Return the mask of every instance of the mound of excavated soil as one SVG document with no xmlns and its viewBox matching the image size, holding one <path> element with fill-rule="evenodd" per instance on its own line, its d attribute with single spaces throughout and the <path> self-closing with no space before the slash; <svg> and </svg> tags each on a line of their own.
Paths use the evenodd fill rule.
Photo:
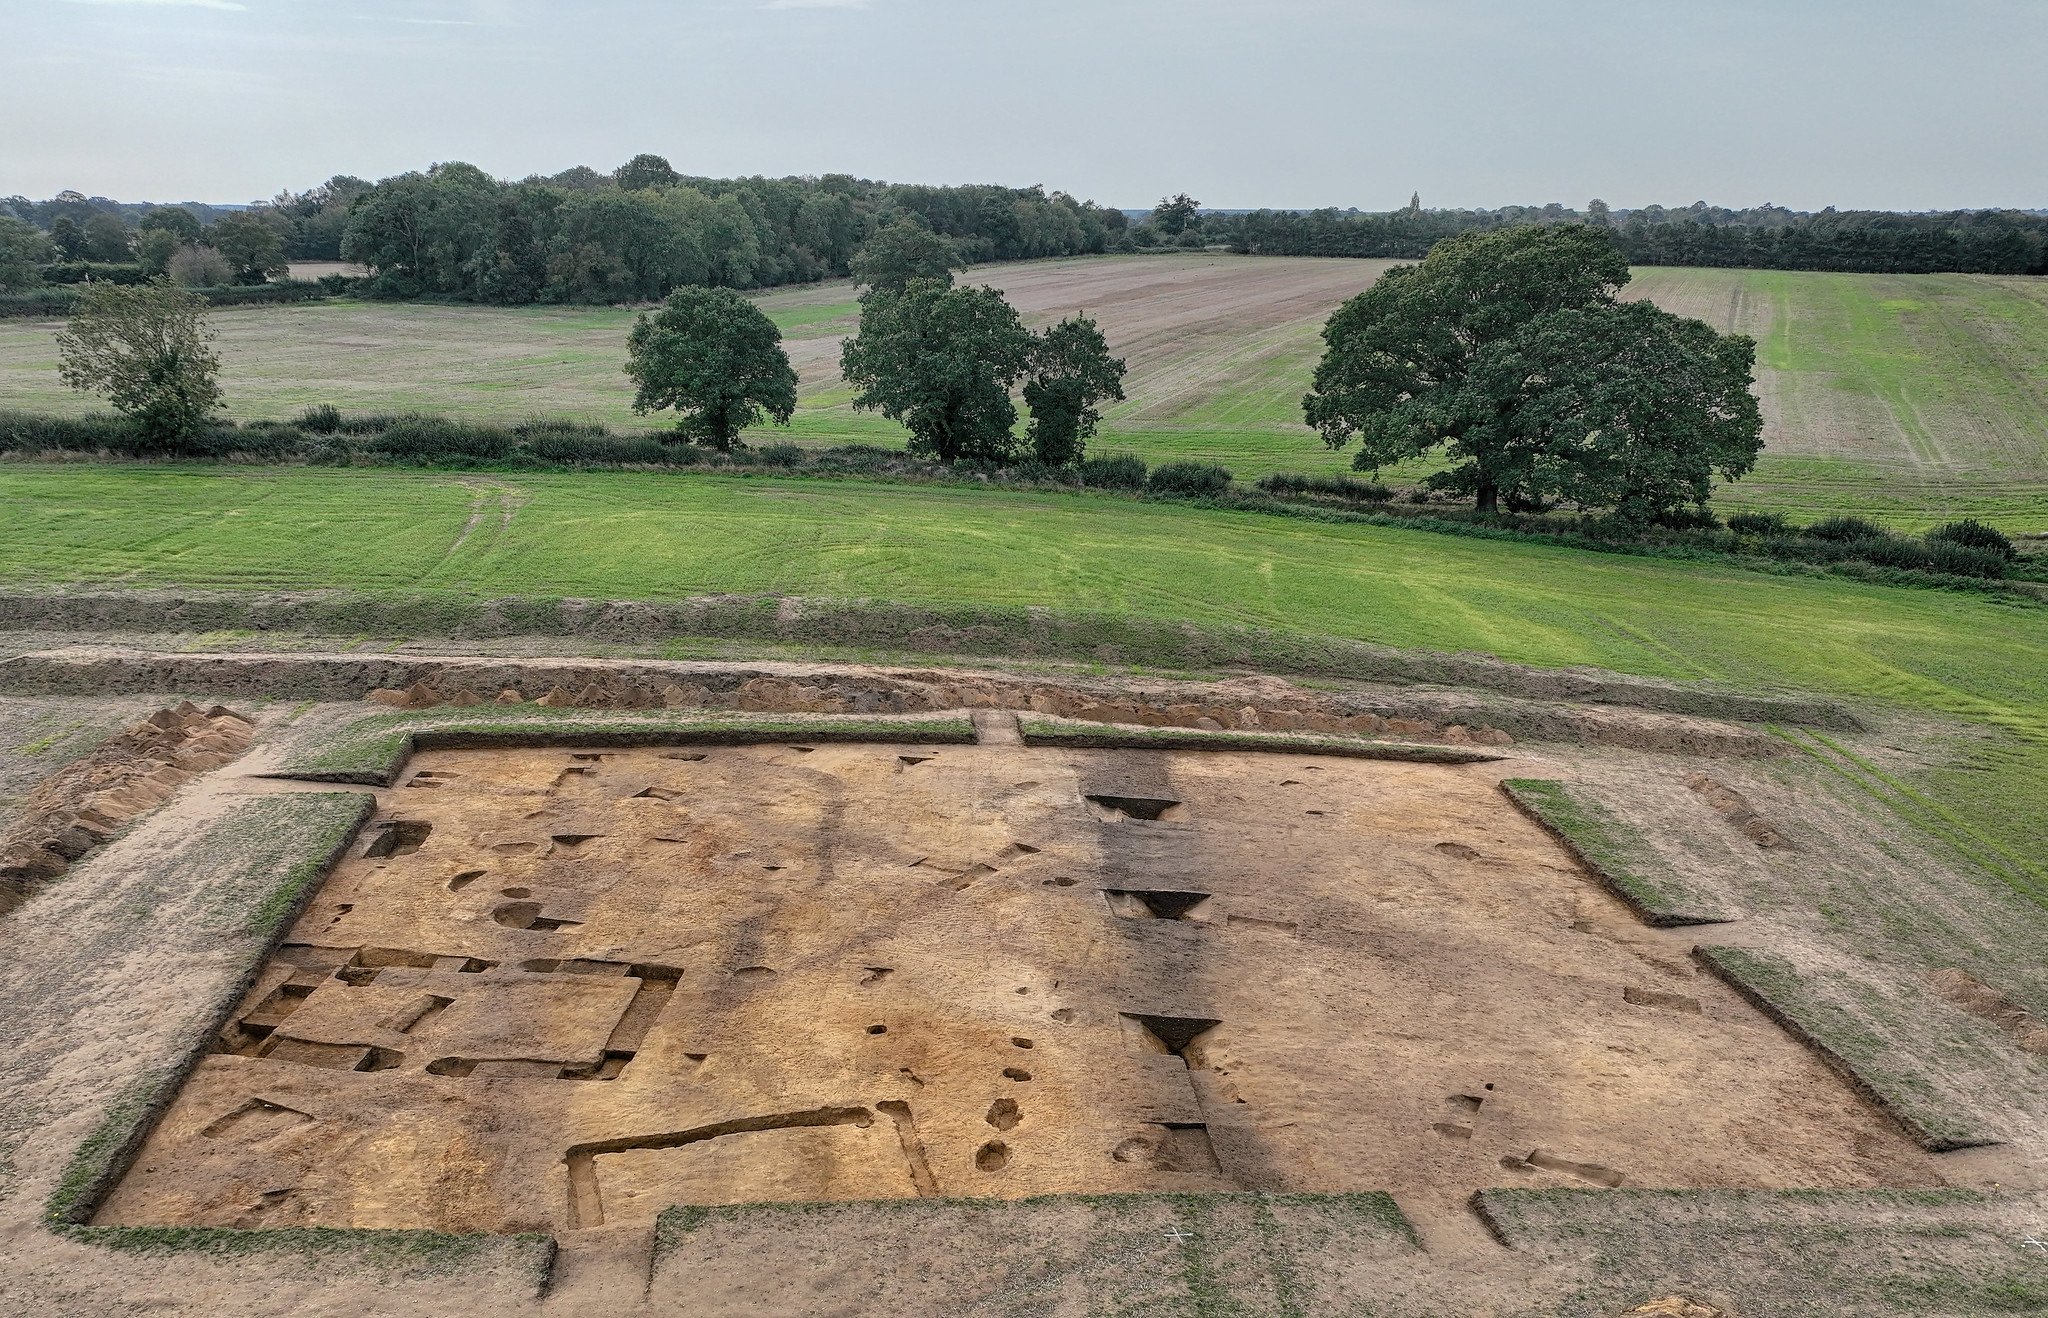
<svg viewBox="0 0 2048 1318">
<path fill-rule="evenodd" d="M 85 853 L 112 837 L 122 824 L 163 803 L 180 785 L 233 759 L 249 747 L 253 730 L 249 721 L 218 705 L 206 713 L 188 702 L 160 711 L 107 741 L 37 785 L 28 797 L 23 820 L 0 839 L 0 914 L 14 908 L 40 884 L 61 876 Z"/>
</svg>

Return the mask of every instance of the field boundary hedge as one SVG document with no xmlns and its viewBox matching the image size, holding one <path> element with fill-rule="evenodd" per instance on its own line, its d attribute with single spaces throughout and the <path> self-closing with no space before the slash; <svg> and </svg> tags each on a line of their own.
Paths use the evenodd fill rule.
<svg viewBox="0 0 2048 1318">
<path fill-rule="evenodd" d="M 327 300 L 332 294 L 318 282 L 287 280 L 258 285 L 199 287 L 186 290 L 201 297 L 211 306 L 218 307 L 285 304 Z M 66 317 L 79 296 L 77 284 L 58 284 L 24 291 L 0 293 L 0 318 L 50 319 Z"/>
</svg>

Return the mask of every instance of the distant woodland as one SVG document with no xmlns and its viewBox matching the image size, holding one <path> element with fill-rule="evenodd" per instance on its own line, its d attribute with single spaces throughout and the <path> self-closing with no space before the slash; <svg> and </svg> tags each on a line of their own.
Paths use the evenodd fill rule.
<svg viewBox="0 0 2048 1318">
<path fill-rule="evenodd" d="M 847 176 L 717 179 L 683 176 L 659 156 L 641 155 L 609 172 L 582 167 L 508 182 L 465 163 L 447 163 L 373 182 L 348 175 L 250 207 L 137 204 L 67 192 L 47 200 L 0 198 L 0 292 L 34 310 L 59 292 L 34 290 L 89 280 L 132 282 L 165 274 L 222 300 L 256 300 L 232 291 L 281 279 L 289 262 L 355 262 L 370 270 L 368 279 L 332 280 L 328 292 L 501 304 L 649 302 L 687 285 L 753 289 L 848 276 L 856 253 L 879 231 L 904 219 L 946 239 L 967 263 L 1161 249 L 1223 249 L 1254 255 L 1421 259 L 1444 237 L 1528 225 L 1587 224 L 1606 230 L 1632 264 L 1904 273 L 2048 274 L 2048 214 L 2009 210 L 1914 213 L 1693 206 L 1620 210 L 1604 204 L 1441 211 L 1414 203 L 1397 211 L 1208 211 L 1186 194 L 1164 200 L 1150 213 L 1130 213 L 1041 188 L 897 185 Z"/>
<path fill-rule="evenodd" d="M 1202 238 L 1250 254 L 1420 259 L 1440 240 L 1460 233 L 1534 224 L 1586 223 L 1607 229 L 1631 264 L 1890 273 L 1957 272 L 1997 274 L 2048 274 L 2048 215 L 2009 210 L 1908 213 L 1827 210 L 1807 214 L 1770 206 L 1735 211 L 1700 203 L 1674 210 L 1656 206 L 1617 212 L 1596 201 L 1582 211 L 1556 205 L 1485 210 L 1426 210 L 1418 206 L 1388 213 L 1260 211 L 1242 215 L 1203 217 Z"/>
</svg>

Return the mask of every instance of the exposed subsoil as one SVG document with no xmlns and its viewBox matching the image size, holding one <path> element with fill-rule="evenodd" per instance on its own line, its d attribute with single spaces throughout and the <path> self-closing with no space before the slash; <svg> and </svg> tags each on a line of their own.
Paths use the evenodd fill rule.
<svg viewBox="0 0 2048 1318">
<path fill-rule="evenodd" d="M 359 848 L 319 894 L 97 1220 L 117 1224 L 572 1231 L 652 1218 L 669 1204 L 1161 1191 L 1390 1191 L 1454 1206 L 1482 1186 L 1843 1187 L 1938 1185 L 1940 1168 L 1790 1039 L 1597 890 L 1539 830 L 1508 809 L 1484 770 L 1295 757 L 862 745 L 434 753 L 416 757 Z"/>
</svg>

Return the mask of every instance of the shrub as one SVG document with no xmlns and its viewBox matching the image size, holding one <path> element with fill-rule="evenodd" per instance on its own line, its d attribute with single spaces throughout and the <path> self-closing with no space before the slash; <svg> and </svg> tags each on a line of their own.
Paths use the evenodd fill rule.
<svg viewBox="0 0 2048 1318">
<path fill-rule="evenodd" d="M 311 433 L 329 435 L 340 432 L 343 422 L 339 410 L 331 404 L 322 404 L 305 409 L 298 421 L 299 428 Z"/>
<path fill-rule="evenodd" d="M 764 446 L 753 453 L 753 459 L 756 464 L 770 467 L 791 468 L 799 466 L 804 462 L 805 452 L 800 446 L 788 443 L 777 443 Z"/>
<path fill-rule="evenodd" d="M 260 421 L 239 427 L 225 425 L 212 429 L 191 448 L 191 456 L 239 456 L 269 462 L 281 462 L 297 456 L 307 447 L 308 435 L 298 426 L 288 422 Z"/>
<path fill-rule="evenodd" d="M 0 412 L 0 452 L 32 453 L 46 451 L 95 452 L 102 451 L 131 452 L 135 445 L 134 426 L 123 418 L 109 414 L 80 417 L 62 417 L 23 412 Z"/>
<path fill-rule="evenodd" d="M 67 315 L 77 299 L 75 289 L 68 287 L 56 287 L 9 293 L 0 293 L 0 318 L 55 318 Z"/>
<path fill-rule="evenodd" d="M 1965 519 L 1944 524 L 1926 533 L 1925 539 L 1931 544 L 1944 543 L 1987 552 L 2009 562 L 2016 557 L 2017 551 L 2012 541 L 2003 533 L 1995 528 L 1974 519 Z"/>
<path fill-rule="evenodd" d="M 187 288 L 210 288 L 228 285 L 233 281 L 233 270 L 229 262 L 220 252 L 209 246 L 191 244 L 179 248 L 170 256 L 166 268 L 171 280 Z"/>
<path fill-rule="evenodd" d="M 1838 516 L 1821 520 L 1800 529 L 1800 534 L 1818 540 L 1843 542 L 1864 541 L 1880 538 L 1892 538 L 1892 533 L 1886 528 L 1864 518 L 1852 516 Z"/>
<path fill-rule="evenodd" d="M 2010 559 L 1995 549 L 1959 543 L 1949 540 L 1936 540 L 1930 537 L 1923 547 L 1928 570 L 1964 576 L 1986 578 L 2000 578 L 2005 577 Z"/>
<path fill-rule="evenodd" d="M 534 458 L 551 463 L 572 464 L 648 465 L 670 463 L 674 450 L 651 436 L 614 436 L 597 427 L 571 425 L 558 428 L 529 427 L 522 438 L 522 445 Z"/>
<path fill-rule="evenodd" d="M 1787 535 L 1791 528 L 1782 514 L 1766 512 L 1743 512 L 1732 515 L 1726 519 L 1726 527 L 1739 535 L 1764 537 Z"/>
<path fill-rule="evenodd" d="M 1362 503 L 1384 503 L 1393 499 L 1393 491 L 1381 482 L 1339 474 L 1276 473 L 1260 478 L 1256 488 L 1281 496 L 1312 494 Z"/>
<path fill-rule="evenodd" d="M 600 423 L 579 421 L 571 419 L 540 416 L 532 416 L 514 424 L 511 428 L 513 434 L 523 439 L 544 435 L 573 435 L 591 437 L 607 436 L 610 432 Z"/>
<path fill-rule="evenodd" d="M 212 306 L 271 305 L 320 300 L 325 296 L 319 284 L 309 281 L 281 281 L 257 285 L 203 287 L 192 289 Z"/>
<path fill-rule="evenodd" d="M 1083 485 L 1096 488 L 1137 490 L 1145 487 L 1148 471 L 1147 464 L 1136 456 L 1125 454 L 1086 458 L 1079 466 L 1079 474 Z"/>
<path fill-rule="evenodd" d="M 42 267 L 40 272 L 43 282 L 54 285 L 75 285 L 88 282 L 108 283 L 130 286 L 146 282 L 150 275 L 141 264 L 124 262 L 114 263 L 80 261 L 58 263 Z"/>
<path fill-rule="evenodd" d="M 1216 464 L 1191 462 L 1175 462 L 1161 465 L 1151 471 L 1147 485 L 1152 492 L 1211 498 L 1222 492 L 1231 484 L 1232 476 L 1228 470 Z"/>
<path fill-rule="evenodd" d="M 365 445 L 368 450 L 404 460 L 427 461 L 446 458 L 497 459 L 505 457 L 513 448 L 513 438 L 509 432 L 492 427 L 467 425 L 433 417 L 410 416 L 399 418 Z"/>
</svg>

